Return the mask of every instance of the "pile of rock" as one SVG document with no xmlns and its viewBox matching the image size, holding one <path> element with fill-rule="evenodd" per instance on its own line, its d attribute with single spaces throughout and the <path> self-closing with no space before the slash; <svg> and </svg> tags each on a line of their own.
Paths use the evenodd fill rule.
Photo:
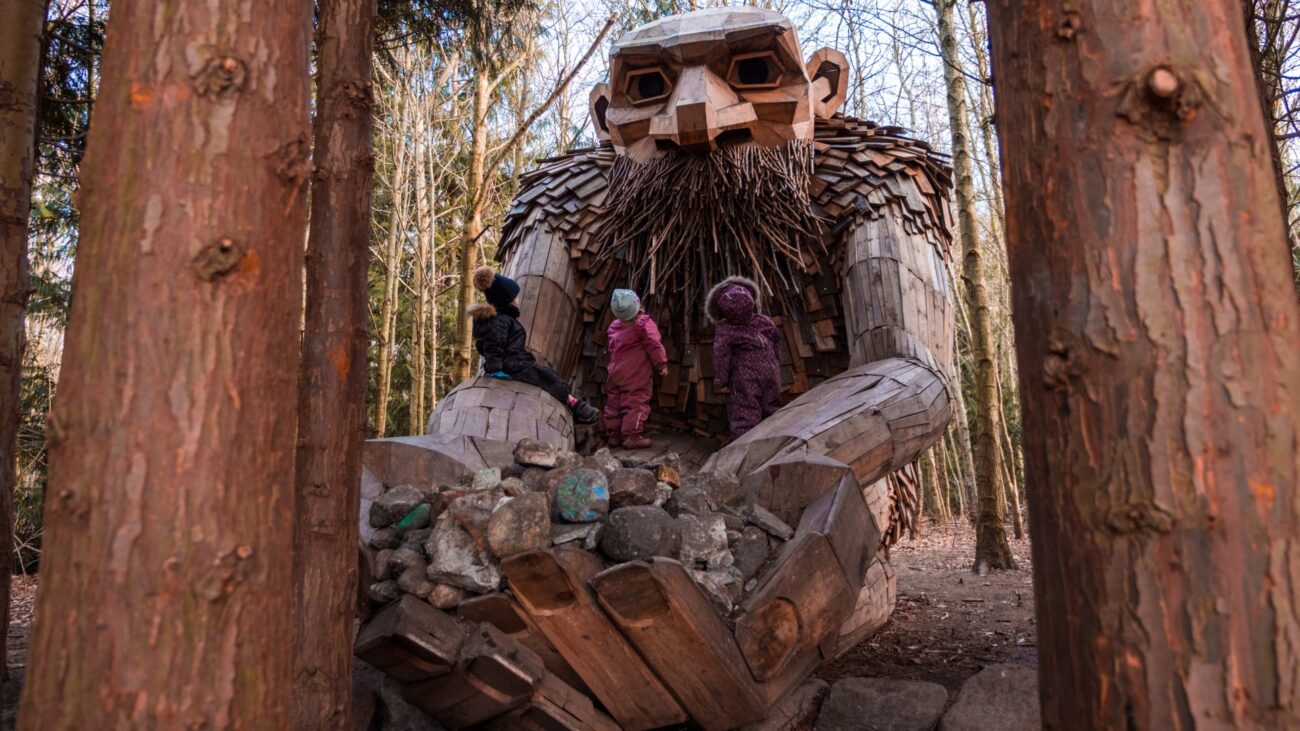
<svg viewBox="0 0 1300 731">
<path fill-rule="evenodd" d="M 731 613 L 780 544 L 794 535 L 791 527 L 761 507 L 749 503 L 735 477 L 706 473 L 683 475 L 679 458 L 672 453 L 649 462 L 617 458 L 605 449 L 588 458 L 531 440 L 522 440 L 514 450 L 515 464 L 482 470 L 466 483 L 453 486 L 393 485 L 373 502 L 368 518 L 373 529 L 373 578 L 368 595 L 375 604 L 388 604 L 403 594 L 415 595 L 440 609 L 452 609 L 469 596 L 502 589 L 501 558 L 551 546 L 582 548 L 601 556 L 609 565 L 666 556 L 680 561 L 724 615 Z"/>
</svg>

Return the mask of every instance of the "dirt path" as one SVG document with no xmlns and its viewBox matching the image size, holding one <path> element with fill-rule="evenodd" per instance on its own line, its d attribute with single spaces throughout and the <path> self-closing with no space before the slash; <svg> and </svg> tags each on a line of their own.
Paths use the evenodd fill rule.
<svg viewBox="0 0 1300 731">
<path fill-rule="evenodd" d="M 829 682 L 845 677 L 890 677 L 925 680 L 956 690 L 963 681 L 990 663 L 1013 663 L 1037 667 L 1029 540 L 1011 541 L 1018 569 L 979 576 L 971 573 L 975 541 L 974 531 L 963 519 L 946 527 L 929 523 L 922 538 L 902 541 L 891 550 L 891 560 L 898 573 L 898 606 L 889 624 L 876 636 L 817 674 Z"/>
</svg>

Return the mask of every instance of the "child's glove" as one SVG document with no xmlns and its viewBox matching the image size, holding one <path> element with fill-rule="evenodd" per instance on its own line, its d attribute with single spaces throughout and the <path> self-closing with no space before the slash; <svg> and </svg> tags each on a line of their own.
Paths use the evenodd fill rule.
<svg viewBox="0 0 1300 731">
<path fill-rule="evenodd" d="M 658 375 L 662 377 L 666 376 L 668 372 L 668 367 L 665 365 L 660 367 L 657 371 Z"/>
</svg>

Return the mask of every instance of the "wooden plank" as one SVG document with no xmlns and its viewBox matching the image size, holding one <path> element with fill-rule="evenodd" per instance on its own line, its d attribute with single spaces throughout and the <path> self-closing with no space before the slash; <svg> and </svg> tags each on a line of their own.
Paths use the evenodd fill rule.
<svg viewBox="0 0 1300 731">
<path fill-rule="evenodd" d="M 546 673 L 529 703 L 522 707 L 488 722 L 481 727 L 490 731 L 620 731 L 620 726 L 611 718 L 597 709 L 588 697 L 568 686 L 552 674 Z"/>
<path fill-rule="evenodd" d="M 633 562 L 614 567 L 597 575 L 591 582 L 604 609 L 681 701 L 695 723 L 708 731 L 722 731 L 763 718 L 766 708 L 761 691 L 748 671 L 733 637 L 711 603 L 678 562 L 657 557 L 649 562 Z"/>
<path fill-rule="evenodd" d="M 549 549 L 515 555 L 502 561 L 502 568 L 518 601 L 537 626 L 575 670 L 614 718 L 629 731 L 641 731 L 684 721 L 687 717 L 680 705 L 603 612 L 587 583 L 604 568 L 598 558 L 584 551 Z"/>
<path fill-rule="evenodd" d="M 469 631 L 467 626 L 412 595 L 404 595 L 375 615 L 360 628 L 354 647 L 355 655 L 395 679 L 408 682 L 432 678 L 449 672 Z"/>
</svg>

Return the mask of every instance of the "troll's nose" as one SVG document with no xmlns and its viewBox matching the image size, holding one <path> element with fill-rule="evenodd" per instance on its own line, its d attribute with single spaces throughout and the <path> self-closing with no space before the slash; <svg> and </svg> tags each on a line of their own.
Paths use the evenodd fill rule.
<svg viewBox="0 0 1300 731">
<path fill-rule="evenodd" d="M 756 120 L 752 106 L 741 102 L 729 84 L 704 66 L 684 68 L 665 111 L 652 119 L 650 133 L 655 139 L 670 140 L 685 149 L 698 151 L 716 149 L 718 136 L 725 131 L 745 126 Z"/>
</svg>

